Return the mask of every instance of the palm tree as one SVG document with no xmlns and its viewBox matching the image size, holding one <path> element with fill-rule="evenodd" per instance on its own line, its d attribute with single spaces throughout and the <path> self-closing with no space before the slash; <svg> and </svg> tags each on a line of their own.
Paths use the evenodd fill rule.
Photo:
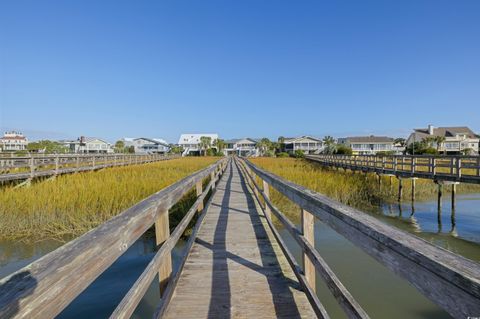
<svg viewBox="0 0 480 319">
<path fill-rule="evenodd" d="M 447 139 L 443 136 L 436 136 L 434 139 L 436 143 L 437 149 L 438 153 L 440 149 L 440 147 L 446 140 Z M 446 150 L 445 151 L 446 153 Z"/>
<path fill-rule="evenodd" d="M 325 145 L 324 150 L 323 152 L 327 154 L 332 154 L 334 153 L 336 148 L 335 145 L 335 139 L 331 136 L 325 136 L 323 139 L 323 144 Z"/>
<path fill-rule="evenodd" d="M 331 136 L 325 136 L 323 139 L 323 143 L 328 146 L 333 145 L 335 143 L 335 139 Z"/>
<path fill-rule="evenodd" d="M 402 147 L 406 146 L 406 139 L 404 138 L 397 138 L 395 139 L 394 140 L 394 144 L 398 145 L 398 146 Z"/>
<path fill-rule="evenodd" d="M 257 144 L 258 148 L 260 149 L 260 153 L 262 156 L 266 154 L 267 150 L 269 150 L 271 146 L 271 141 L 267 138 L 262 138 Z"/>
<path fill-rule="evenodd" d="M 199 146 L 200 146 L 200 150 L 203 150 L 204 154 L 205 157 L 208 149 L 211 147 L 211 137 L 203 136 L 201 136 Z"/>
<path fill-rule="evenodd" d="M 426 144 L 429 147 L 427 148 L 432 148 L 433 146 L 434 141 L 435 143 L 435 138 L 433 137 L 426 137 L 422 139 L 422 143 Z"/>
<path fill-rule="evenodd" d="M 278 141 L 278 146 L 279 152 L 283 152 L 285 148 L 285 137 L 281 136 L 280 136 L 277 141 Z"/>
<path fill-rule="evenodd" d="M 213 143 L 213 144 L 217 149 L 218 152 L 221 152 L 225 147 L 225 141 L 222 139 L 216 139 Z"/>
</svg>

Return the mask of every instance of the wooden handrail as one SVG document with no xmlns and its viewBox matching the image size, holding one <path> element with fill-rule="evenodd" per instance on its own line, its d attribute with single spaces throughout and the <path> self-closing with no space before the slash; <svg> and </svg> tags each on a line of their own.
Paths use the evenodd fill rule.
<svg viewBox="0 0 480 319">
<path fill-rule="evenodd" d="M 308 258 L 313 264 L 315 268 L 320 274 L 333 295 L 349 318 L 370 318 L 367 314 L 344 286 L 315 248 L 295 226 L 270 200 L 266 193 L 260 188 L 255 179 L 248 171 L 248 169 L 244 169 L 244 173 L 249 180 L 251 185 L 258 190 L 255 194 L 260 193 L 265 204 L 278 219 L 301 247 L 303 252 L 307 254 Z M 317 309 L 318 307 L 322 317 L 328 317 L 326 311 L 318 300 L 313 304 Z M 308 276 L 303 283 L 309 290 L 313 290 L 314 295 L 315 286 L 314 285 L 315 280 L 309 285 Z M 274 233 L 277 231 L 272 222 L 270 217 L 267 218 Z M 285 245 L 282 249 L 288 250 Z M 242 166 L 246 164 L 241 160 Z"/>
<path fill-rule="evenodd" d="M 224 165 L 226 160 L 222 159 L 213 164 L 150 196 L 101 225 L 85 234 L 37 260 L 0 281 L 0 318 L 10 317 L 29 318 L 52 318 L 57 315 L 102 273 L 120 256 L 147 230 L 152 226 L 159 214 L 164 214 L 200 181 L 207 177 Z"/>
<path fill-rule="evenodd" d="M 480 268 L 479 264 L 431 244 L 427 241 L 388 225 L 367 214 L 277 176 L 256 166 L 249 161 L 245 161 L 248 168 L 260 178 L 303 209 L 309 212 L 387 267 L 407 280 L 423 294 L 455 317 L 464 318 L 480 313 Z M 308 246 L 298 234 L 293 237 L 300 240 L 304 249 Z M 269 205 L 273 213 L 278 212 L 274 205 Z M 294 233 L 291 223 L 287 229 Z"/>
<path fill-rule="evenodd" d="M 450 181 L 480 184 L 480 156 L 434 156 L 390 155 L 386 156 L 352 155 L 306 155 L 305 158 L 325 166 L 339 167 L 345 169 L 358 170 L 383 174 L 395 175 L 399 177 L 414 177 L 430 179 L 437 181 Z"/>
<path fill-rule="evenodd" d="M 27 157 L 23 158 L 5 159 L 0 158 L 0 182 L 28 179 L 39 177 L 57 176 L 55 175 L 95 170 L 110 167 L 134 164 L 139 164 L 172 159 L 181 157 L 178 155 L 169 155 L 153 154 L 149 155 L 141 154 L 134 155 L 128 154 L 120 154 L 108 155 L 87 155 L 65 156 L 61 155 L 44 157 Z M 14 169 L 23 169 L 21 168 L 29 169 L 22 172 L 9 172 Z"/>
</svg>

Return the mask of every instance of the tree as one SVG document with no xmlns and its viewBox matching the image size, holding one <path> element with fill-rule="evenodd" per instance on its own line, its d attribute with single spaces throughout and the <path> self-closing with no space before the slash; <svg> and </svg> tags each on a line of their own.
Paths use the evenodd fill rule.
<svg viewBox="0 0 480 319">
<path fill-rule="evenodd" d="M 422 139 L 422 142 L 427 145 L 428 148 L 433 148 L 433 146 L 435 142 L 435 137 L 429 137 L 431 136 L 427 137 L 426 137 Z"/>
<path fill-rule="evenodd" d="M 116 141 L 116 142 L 114 146 L 114 151 L 117 153 L 124 153 L 125 151 L 125 145 L 124 141 L 120 140 Z"/>
<path fill-rule="evenodd" d="M 59 142 L 47 140 L 40 140 L 40 141 L 28 143 L 27 148 L 28 152 L 41 152 L 51 154 L 67 153 L 68 152 L 68 148 Z"/>
<path fill-rule="evenodd" d="M 169 145 L 170 150 L 169 153 L 175 154 L 179 154 L 183 153 L 184 150 L 183 147 L 172 144 Z"/>
<path fill-rule="evenodd" d="M 285 152 L 285 137 L 281 136 L 280 136 L 277 141 L 278 141 L 278 152 Z"/>
<path fill-rule="evenodd" d="M 261 157 L 266 155 L 268 150 L 270 150 L 272 145 L 271 141 L 267 138 L 263 138 L 257 143 L 257 147 L 259 148 Z"/>
<path fill-rule="evenodd" d="M 331 136 L 325 136 L 323 139 L 324 149 L 323 153 L 328 154 L 334 154 L 336 149 L 335 143 L 335 139 Z"/>
<path fill-rule="evenodd" d="M 399 146 L 401 147 L 405 147 L 406 145 L 406 139 L 404 138 L 397 138 L 395 139 L 394 140 L 394 144 Z"/>
<path fill-rule="evenodd" d="M 337 145 L 335 152 L 335 154 L 344 155 L 352 155 L 353 152 L 351 148 L 345 145 Z"/>
<path fill-rule="evenodd" d="M 441 151 L 440 150 L 441 145 L 446 141 L 446 138 L 443 136 L 436 136 L 434 139 L 436 143 L 437 147 L 437 152 Z M 445 151 L 446 153 L 446 150 Z"/>
<path fill-rule="evenodd" d="M 201 136 L 200 139 L 200 145 L 199 143 L 200 150 L 204 152 L 204 156 L 208 155 L 207 154 L 207 150 L 211 147 L 212 140 L 211 137 L 203 136 Z"/>
<path fill-rule="evenodd" d="M 222 139 L 216 139 L 213 143 L 213 145 L 217 148 L 217 152 L 221 152 L 225 147 L 225 145 L 226 145 L 224 140 Z"/>
</svg>

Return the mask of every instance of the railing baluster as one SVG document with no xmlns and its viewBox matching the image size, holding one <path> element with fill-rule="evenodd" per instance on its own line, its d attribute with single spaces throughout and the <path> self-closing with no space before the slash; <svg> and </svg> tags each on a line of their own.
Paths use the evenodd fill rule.
<svg viewBox="0 0 480 319">
<path fill-rule="evenodd" d="M 155 222 L 155 226 L 156 244 L 158 248 L 163 243 L 170 237 L 169 220 L 169 214 L 168 210 L 164 211 L 157 211 L 157 218 Z M 160 293 L 162 296 L 168 284 L 170 277 L 172 273 L 172 267 L 171 252 L 165 256 L 165 257 L 160 266 L 158 275 L 159 279 Z"/>
<path fill-rule="evenodd" d="M 269 185 L 264 179 L 263 181 L 263 191 L 265 195 L 265 196 L 268 200 L 270 197 Z M 271 219 L 271 211 L 269 206 L 268 206 L 266 202 L 264 207 L 265 209 L 265 213 L 267 216 L 267 218 Z"/>
<path fill-rule="evenodd" d="M 302 209 L 302 217 L 301 221 L 302 225 L 302 231 L 303 235 L 308 242 L 314 246 L 314 216 L 306 210 Z M 316 277 L 315 268 L 313 264 L 306 253 L 303 254 L 304 273 L 308 283 L 312 290 L 316 292 Z"/>
<path fill-rule="evenodd" d="M 202 193 L 203 189 L 202 181 L 198 181 L 196 184 L 196 194 L 198 198 Z M 198 207 L 197 211 L 200 213 L 203 210 L 204 206 L 202 202 Z"/>
</svg>

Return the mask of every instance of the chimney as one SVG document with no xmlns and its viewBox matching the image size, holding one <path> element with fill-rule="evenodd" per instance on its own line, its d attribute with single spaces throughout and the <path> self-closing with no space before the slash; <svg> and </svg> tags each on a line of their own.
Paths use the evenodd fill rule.
<svg viewBox="0 0 480 319">
<path fill-rule="evenodd" d="M 434 126 L 432 125 L 428 125 L 428 133 L 429 135 L 433 135 L 434 130 Z"/>
</svg>

